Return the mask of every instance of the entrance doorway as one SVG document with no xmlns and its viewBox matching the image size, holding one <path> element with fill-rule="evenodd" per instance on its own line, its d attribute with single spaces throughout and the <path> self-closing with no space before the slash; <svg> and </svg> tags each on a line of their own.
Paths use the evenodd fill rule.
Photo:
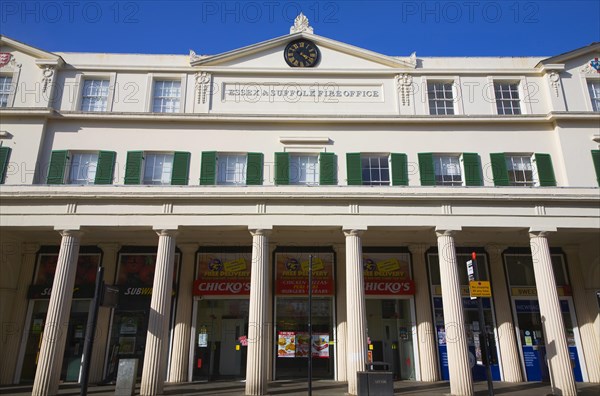
<svg viewBox="0 0 600 396">
<path fill-rule="evenodd" d="M 368 335 L 370 343 L 369 348 L 370 359 L 374 362 L 384 362 L 388 364 L 390 369 L 394 374 L 394 380 L 416 380 L 413 334 L 414 333 L 410 299 L 366 299 L 366 304 Z"/>
<path fill-rule="evenodd" d="M 195 319 L 193 354 L 192 381 L 228 379 L 244 379 L 246 372 L 249 299 L 203 299 L 195 301 L 194 315 Z"/>
</svg>

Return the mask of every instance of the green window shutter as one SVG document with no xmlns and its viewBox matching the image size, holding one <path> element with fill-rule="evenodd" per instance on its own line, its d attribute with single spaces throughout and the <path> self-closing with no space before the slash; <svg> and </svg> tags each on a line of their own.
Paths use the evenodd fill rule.
<svg viewBox="0 0 600 396">
<path fill-rule="evenodd" d="M 348 185 L 362 185 L 362 174 L 361 153 L 346 153 L 347 171 L 347 181 Z"/>
<path fill-rule="evenodd" d="M 320 181 L 320 185 L 337 185 L 337 168 L 336 157 L 334 153 L 324 153 L 324 152 L 319 155 L 320 170 L 319 168 Z"/>
<path fill-rule="evenodd" d="M 421 186 L 435 186 L 435 177 L 433 157 L 433 153 L 419 153 L 418 156 Z"/>
<path fill-rule="evenodd" d="M 246 181 L 246 185 L 262 185 L 263 182 L 264 157 L 263 153 L 247 153 Z"/>
<path fill-rule="evenodd" d="M 116 156 L 116 153 L 112 151 L 99 151 L 98 158 L 97 168 L 96 169 L 95 184 L 100 185 L 112 184 L 113 180 L 114 168 Z"/>
<path fill-rule="evenodd" d="M 206 151 L 202 153 L 201 165 L 200 180 L 200 185 L 216 185 L 216 151 Z"/>
<path fill-rule="evenodd" d="M 141 184 L 141 179 L 143 158 L 143 151 L 129 151 L 127 154 L 125 176 L 124 180 L 124 184 L 129 185 L 136 185 Z"/>
<path fill-rule="evenodd" d="M 462 155 L 464 172 L 465 174 L 465 186 L 482 186 L 482 179 L 481 174 L 480 159 L 478 153 L 463 153 Z"/>
<path fill-rule="evenodd" d="M 491 162 L 492 172 L 494 183 L 495 186 L 509 186 L 508 170 L 507 170 L 505 154 L 503 153 L 490 153 L 490 158 Z"/>
<path fill-rule="evenodd" d="M 275 185 L 289 185 L 289 154 L 284 152 L 275 153 Z"/>
<path fill-rule="evenodd" d="M 11 149 L 12 148 L 6 147 L 0 147 L 0 184 L 3 184 L 5 180 L 6 172 L 8 166 Z"/>
<path fill-rule="evenodd" d="M 407 155 L 403 153 L 391 153 L 392 181 L 392 185 L 397 186 L 397 185 L 404 186 L 408 186 L 408 170 Z"/>
<path fill-rule="evenodd" d="M 598 185 L 600 186 L 600 150 L 591 150 L 595 170 L 597 178 Z"/>
<path fill-rule="evenodd" d="M 556 186 L 556 181 L 551 158 L 550 154 L 540 153 L 535 153 L 535 159 L 539 182 L 541 186 Z"/>
<path fill-rule="evenodd" d="M 187 152 L 174 152 L 172 173 L 171 180 L 171 185 L 188 185 L 189 175 L 189 169 L 191 153 Z"/>
<path fill-rule="evenodd" d="M 65 169 L 67 166 L 69 157 L 67 150 L 58 150 L 56 151 L 52 151 L 49 166 L 47 180 L 47 184 L 64 184 L 64 179 Z"/>
</svg>

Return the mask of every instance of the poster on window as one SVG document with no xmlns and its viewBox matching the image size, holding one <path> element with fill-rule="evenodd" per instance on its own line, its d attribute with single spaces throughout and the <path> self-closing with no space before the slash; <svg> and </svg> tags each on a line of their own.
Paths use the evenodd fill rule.
<svg viewBox="0 0 600 396">
<path fill-rule="evenodd" d="M 363 267 L 365 291 L 365 295 L 414 295 L 415 291 L 415 287 L 410 275 L 409 253 L 363 253 Z"/>
<path fill-rule="evenodd" d="M 308 280 L 309 258 L 310 253 L 276 253 L 276 295 L 308 295 Z M 333 253 L 320 253 L 313 254 L 312 267 L 312 291 L 313 295 L 333 295 L 334 291 L 333 264 Z"/>
<path fill-rule="evenodd" d="M 278 334 L 278 340 L 277 342 L 278 346 L 278 350 L 277 354 L 279 358 L 294 358 L 295 356 L 296 343 L 295 342 L 295 332 L 287 332 L 279 331 Z"/>
<path fill-rule="evenodd" d="M 296 335 L 296 357 L 304 357 L 302 358 L 308 357 L 309 353 L 309 345 L 310 345 L 308 333 L 306 332 L 297 332 Z"/>
<path fill-rule="evenodd" d="M 312 346 L 312 358 L 329 358 L 329 333 L 317 333 L 313 334 L 311 346 Z"/>
<path fill-rule="evenodd" d="M 205 296 L 246 296 L 250 294 L 250 285 L 252 256 L 252 252 L 244 252 L 240 253 L 201 253 L 198 258 L 197 269 L 198 277 L 194 283 L 193 294 Z"/>
</svg>

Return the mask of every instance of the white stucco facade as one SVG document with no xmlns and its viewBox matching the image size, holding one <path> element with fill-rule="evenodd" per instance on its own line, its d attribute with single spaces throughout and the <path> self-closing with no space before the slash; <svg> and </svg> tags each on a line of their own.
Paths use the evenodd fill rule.
<svg viewBox="0 0 600 396">
<path fill-rule="evenodd" d="M 471 395 L 472 381 L 480 379 L 478 320 L 471 318 L 464 262 L 475 251 L 483 278 L 491 281 L 492 297 L 484 302 L 496 380 L 515 382 L 550 379 L 557 393 L 574 394 L 575 381 L 600 382 L 600 250 L 599 165 L 600 117 L 600 74 L 592 62 L 600 56 L 599 42 L 554 57 L 492 58 L 421 58 L 417 55 L 385 56 L 314 34 L 299 23 L 297 32 L 214 56 L 70 53 L 50 53 L 2 36 L 0 51 L 7 61 L 0 69 L 0 77 L 8 84 L 0 114 L 2 169 L 0 232 L 2 243 L 0 310 L 3 327 L 1 384 L 34 382 L 34 395 L 56 394 L 58 380 L 76 381 L 90 296 L 83 291 L 94 281 L 79 274 L 83 259 L 106 267 L 105 283 L 120 285 L 119 307 L 100 309 L 90 379 L 94 382 L 111 379 L 118 358 L 138 357 L 143 394 L 162 394 L 162 383 L 225 378 L 247 379 L 247 394 L 264 394 L 270 381 L 284 378 L 301 379 L 306 374 L 300 349 L 305 330 L 305 294 L 285 291 L 287 263 L 317 258 L 327 273 L 313 326 L 325 351 L 315 357 L 317 377 L 348 382 L 348 392 L 357 394 L 357 374 L 368 360 L 388 362 L 396 379 L 450 380 L 452 394 Z M 315 67 L 289 67 L 283 54 L 293 40 L 306 40 L 320 49 Z M 247 292 L 208 292 L 200 286 L 205 275 L 232 285 L 236 276 L 248 285 Z M 94 174 L 82 183 L 74 179 L 75 158 L 91 152 Z M 64 323 L 51 341 L 44 328 L 60 318 L 56 306 L 71 307 L 71 324 Z M 207 255 L 244 265 L 236 270 L 203 268 Z M 408 281 L 413 285 L 407 293 L 369 290 L 369 277 L 383 287 Z M 511 114 L 500 114 L 499 83 L 512 92 Z M 135 256 L 153 268 L 148 277 L 126 259 Z M 43 290 L 72 282 L 76 294 Z M 106 90 L 85 91 L 88 81 L 106 81 Z M 148 161 L 157 157 L 158 179 L 150 177 Z M 177 89 L 161 98 L 157 91 L 163 82 Z M 306 270 L 295 269 L 296 285 L 306 284 Z M 151 365 L 142 359 L 146 352 L 163 358 Z M 91 100 L 96 111 L 82 111 L 84 101 Z M 173 111 L 157 112 L 157 99 Z M 543 345 L 557 348 L 547 358 Z M 239 164 L 223 171 L 225 160 Z M 235 368 L 224 367 L 219 361 L 228 359 Z M 445 115 L 431 110 L 442 103 Z M 57 266 L 44 270 L 56 255 Z M 435 97 L 436 84 L 446 97 Z M 379 266 L 366 266 L 372 255 Z M 465 316 L 465 323 L 448 322 Z"/>
</svg>

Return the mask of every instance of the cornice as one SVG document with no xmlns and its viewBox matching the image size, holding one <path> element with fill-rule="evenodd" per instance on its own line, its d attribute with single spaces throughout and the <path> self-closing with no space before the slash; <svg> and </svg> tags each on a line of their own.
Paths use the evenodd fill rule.
<svg viewBox="0 0 600 396">
<path fill-rule="evenodd" d="M 422 124 L 452 124 L 503 123 L 513 124 L 534 123 L 551 123 L 557 121 L 571 120 L 588 121 L 600 121 L 600 114 L 596 112 L 551 112 L 547 114 L 518 115 L 514 116 L 482 115 L 464 115 L 442 116 L 420 115 L 333 115 L 329 114 L 319 115 L 304 115 L 273 114 L 269 115 L 259 114 L 236 114 L 214 113 L 205 114 L 189 113 L 160 113 L 138 112 L 104 112 L 56 111 L 52 109 L 27 109 L 6 108 L 0 110 L 2 116 L 18 115 L 16 116 L 35 115 L 68 120 L 103 120 L 169 122 L 177 121 L 184 122 L 218 122 L 295 123 L 318 124 L 328 123 L 345 124 L 379 123 Z"/>
<path fill-rule="evenodd" d="M 35 200 L 69 200 L 76 199 L 82 202 L 89 200 L 161 200 L 186 201 L 191 200 L 195 202 L 220 200 L 233 201 L 261 200 L 270 199 L 277 200 L 284 199 L 328 201 L 347 201 L 358 202 L 371 200 L 435 202 L 439 201 L 466 202 L 476 201 L 523 202 L 537 203 L 544 202 L 600 203 L 600 196 L 598 188 L 566 187 L 538 188 L 506 187 L 368 187 L 341 186 L 321 187 L 259 186 L 234 187 L 212 186 L 85 186 L 3 185 L 0 194 L 4 205 L 11 201 Z"/>
</svg>

